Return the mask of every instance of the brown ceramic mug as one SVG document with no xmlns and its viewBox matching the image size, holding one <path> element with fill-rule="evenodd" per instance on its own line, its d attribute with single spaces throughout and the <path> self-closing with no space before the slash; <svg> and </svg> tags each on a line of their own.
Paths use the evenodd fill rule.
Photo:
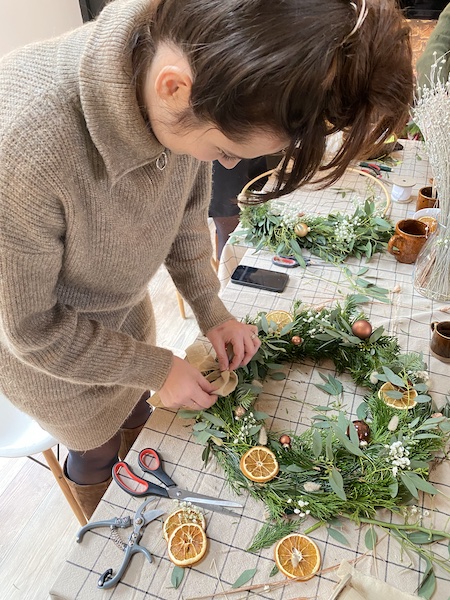
<svg viewBox="0 0 450 600">
<path fill-rule="evenodd" d="M 439 202 L 437 198 L 433 196 L 433 190 L 432 186 L 426 186 L 419 189 L 417 197 L 416 208 L 416 212 L 422 209 L 427 208 L 439 207 Z"/>
<path fill-rule="evenodd" d="M 414 263 L 420 251 L 427 240 L 428 234 L 428 229 L 425 223 L 414 219 L 404 219 L 397 223 L 395 229 L 395 233 L 389 240 L 387 249 L 399 262 L 409 264 Z"/>
<path fill-rule="evenodd" d="M 433 333 L 430 345 L 431 354 L 441 361 L 443 362 L 450 363 L 450 321 L 445 321 L 441 322 L 431 322 L 431 329 Z"/>
</svg>

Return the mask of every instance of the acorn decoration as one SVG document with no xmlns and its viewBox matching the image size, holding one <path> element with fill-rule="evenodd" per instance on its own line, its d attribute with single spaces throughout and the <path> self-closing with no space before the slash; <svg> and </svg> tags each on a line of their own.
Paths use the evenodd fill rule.
<svg viewBox="0 0 450 600">
<path fill-rule="evenodd" d="M 368 443 L 370 439 L 370 427 L 365 421 L 361 420 L 356 420 L 352 422 L 357 432 L 359 441 Z M 349 426 L 347 429 L 347 436 L 350 437 Z"/>
<path fill-rule="evenodd" d="M 285 449 L 289 449 L 291 444 L 291 439 L 289 435 L 285 434 L 279 438 L 279 441 Z"/>
<path fill-rule="evenodd" d="M 362 319 L 354 322 L 351 328 L 354 335 L 359 338 L 363 340 L 369 338 L 373 332 L 372 325 L 366 320 Z"/>
<path fill-rule="evenodd" d="M 295 234 L 299 237 L 304 237 L 309 233 L 310 229 L 310 227 L 305 223 L 301 222 L 296 225 L 295 224 L 294 230 Z"/>
<path fill-rule="evenodd" d="M 291 343 L 295 345 L 300 345 L 302 342 L 303 341 L 301 337 L 297 335 L 294 335 L 291 339 Z"/>
</svg>

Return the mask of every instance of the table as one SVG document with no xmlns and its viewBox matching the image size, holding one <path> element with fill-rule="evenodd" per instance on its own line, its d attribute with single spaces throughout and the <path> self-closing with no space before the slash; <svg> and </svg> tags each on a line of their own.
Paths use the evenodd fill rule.
<svg viewBox="0 0 450 600">
<path fill-rule="evenodd" d="M 109 538 L 109 529 L 97 529 L 86 534 L 81 546 L 76 543 L 50 593 L 52 600 L 89 600 L 93 598 L 139 600 L 181 598 L 191 600 L 217 594 L 216 598 L 262 598 L 274 600 L 293 600 L 303 598 L 328 599 L 338 579 L 335 571 L 329 569 L 344 560 L 357 561 L 357 570 L 370 574 L 406 592 L 415 593 L 425 566 L 409 560 L 390 536 L 380 540 L 374 553 L 368 553 L 364 543 L 365 529 L 346 523 L 343 531 L 351 545 L 347 547 L 335 541 L 323 527 L 310 534 L 320 547 L 325 572 L 307 582 L 298 582 L 276 589 L 272 584 L 283 580 L 280 574 L 269 578 L 274 563 L 272 547 L 253 554 L 245 552 L 264 521 L 264 507 L 248 497 L 240 495 L 244 507 L 241 519 L 210 512 L 206 514 L 209 550 L 204 560 L 187 570 L 179 588 L 175 590 L 171 585 L 172 564 L 169 560 L 161 530 L 162 518 L 147 527 L 141 542 L 153 554 L 153 564 L 146 564 L 143 555 L 135 556 L 120 584 L 114 590 L 98 591 L 96 586 L 99 575 L 110 567 L 117 569 L 122 559 L 122 553 Z M 368 265 L 378 284 L 391 290 L 391 304 L 373 303 L 363 306 L 374 327 L 384 325 L 388 334 L 397 336 L 403 351 L 422 351 L 431 376 L 431 394 L 439 406 L 450 391 L 450 371 L 447 365 L 429 355 L 430 321 L 448 319 L 448 313 L 442 312 L 449 304 L 436 303 L 417 294 L 412 285 L 412 266 L 399 263 L 389 254 L 376 255 Z M 237 499 L 226 484 L 223 472 L 211 460 L 204 469 L 201 457 L 203 449 L 191 436 L 189 422 L 178 418 L 173 411 L 158 408 L 153 413 L 129 454 L 127 461 L 137 469 L 137 452 L 147 446 L 162 449 L 167 469 L 176 481 L 187 489 L 224 498 Z M 238 248 L 243 263 L 288 272 L 290 279 L 285 292 L 278 294 L 243 287 L 230 283 L 223 288 L 222 299 L 237 318 L 274 309 L 290 310 L 293 300 L 299 298 L 315 306 L 339 297 L 338 287 L 345 293 L 346 281 L 339 269 L 315 258 L 306 270 L 273 267 L 270 253 L 262 252 L 254 256 L 252 249 Z M 311 404 L 323 404 L 327 396 L 313 385 L 320 382 L 319 373 L 334 373 L 333 365 L 324 363 L 317 367 L 308 361 L 284 365 L 288 377 L 283 381 L 266 380 L 257 408 L 270 415 L 267 425 L 272 429 L 298 431 L 308 425 L 312 411 Z M 430 479 L 448 497 L 438 496 L 433 501 L 421 499 L 419 510 L 430 510 L 430 516 L 424 518 L 424 524 L 445 528 L 450 514 L 450 468 L 446 460 L 435 468 Z M 393 204 L 392 217 L 394 221 L 413 212 L 417 189 L 426 183 L 430 174 L 420 146 L 407 141 L 400 172 L 418 177 L 411 204 Z M 112 483 L 99 506 L 92 520 L 105 519 L 134 513 L 141 500 L 132 498 Z M 251 593 L 226 596 L 217 593 L 229 589 L 243 571 L 252 568 L 258 568 L 251 584 L 268 584 Z M 364 391 L 355 387 L 350 378 L 345 375 L 338 377 L 344 383 L 346 407 L 353 412 L 362 399 Z M 433 600 L 447 600 L 450 574 L 438 570 L 437 587 Z M 327 190 L 322 193 L 330 204 L 321 203 L 320 210 L 327 212 L 336 196 Z M 173 510 L 172 501 L 162 500 L 152 505 Z M 440 544 L 443 557 L 448 557 L 447 543 Z M 297 191 L 294 200 L 300 203 L 306 197 Z M 360 264 L 353 259 L 347 262 L 351 268 Z M 225 257 L 225 264 L 231 261 L 229 252 Z M 130 529 L 120 533 L 124 539 Z"/>
</svg>

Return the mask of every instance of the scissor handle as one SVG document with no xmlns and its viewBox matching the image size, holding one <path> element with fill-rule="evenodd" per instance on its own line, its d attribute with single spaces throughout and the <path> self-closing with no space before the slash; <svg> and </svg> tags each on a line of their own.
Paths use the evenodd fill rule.
<svg viewBox="0 0 450 600">
<path fill-rule="evenodd" d="M 157 451 L 151 448 L 145 448 L 138 454 L 138 463 L 142 470 L 150 473 L 153 475 L 168 487 L 176 486 L 176 484 L 165 471 L 162 465 L 162 460 Z"/>
<path fill-rule="evenodd" d="M 149 496 L 152 495 L 164 497 L 169 497 L 167 490 L 155 484 L 153 484 L 135 474 L 127 463 L 123 461 L 119 461 L 112 467 L 112 476 L 116 483 L 125 491 L 131 495 L 137 497 Z M 140 489 L 135 489 L 132 483 L 140 485 Z"/>
</svg>

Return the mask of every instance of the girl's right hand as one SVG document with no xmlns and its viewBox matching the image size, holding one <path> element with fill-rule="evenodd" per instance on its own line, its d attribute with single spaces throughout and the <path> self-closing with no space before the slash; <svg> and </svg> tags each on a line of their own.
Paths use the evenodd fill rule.
<svg viewBox="0 0 450 600">
<path fill-rule="evenodd" d="M 163 405 L 169 408 L 186 408 L 192 410 L 199 410 L 206 409 L 213 405 L 217 400 L 218 396 L 214 392 L 214 387 L 200 372 L 186 361 L 174 356 L 173 363 L 165 382 L 158 394 Z"/>
</svg>

